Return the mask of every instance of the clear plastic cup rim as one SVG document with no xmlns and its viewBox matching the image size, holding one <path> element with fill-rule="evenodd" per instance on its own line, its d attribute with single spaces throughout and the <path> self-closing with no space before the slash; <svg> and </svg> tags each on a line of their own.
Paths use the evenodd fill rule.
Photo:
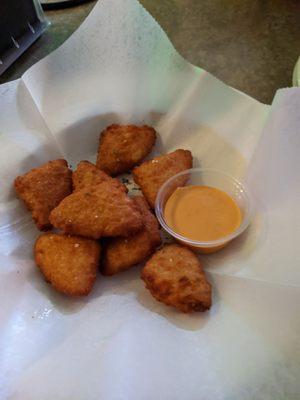
<svg viewBox="0 0 300 400">
<path fill-rule="evenodd" d="M 161 187 L 157 195 L 155 205 L 155 212 L 161 226 L 172 236 L 176 239 L 189 245 L 197 247 L 210 248 L 220 246 L 232 240 L 244 232 L 250 224 L 254 211 L 254 204 L 253 197 L 248 188 L 236 178 L 220 170 L 207 168 L 194 168 L 185 170 L 169 178 Z M 192 173 L 197 173 L 201 174 L 206 173 L 212 173 L 220 175 L 229 180 L 237 186 L 243 194 L 246 200 L 247 205 L 242 222 L 237 229 L 228 235 L 215 240 L 207 241 L 200 241 L 191 239 L 181 235 L 173 230 L 166 222 L 164 218 L 164 210 L 162 204 L 162 199 L 167 186 L 168 186 L 171 181 L 183 175 Z"/>
</svg>

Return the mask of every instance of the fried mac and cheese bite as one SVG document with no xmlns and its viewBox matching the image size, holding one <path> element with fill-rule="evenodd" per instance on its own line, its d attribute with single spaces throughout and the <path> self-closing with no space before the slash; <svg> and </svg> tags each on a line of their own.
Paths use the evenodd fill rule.
<svg viewBox="0 0 300 400">
<path fill-rule="evenodd" d="M 161 244 L 161 240 L 158 222 L 150 210 L 146 200 L 141 196 L 135 196 L 133 200 L 141 213 L 144 226 L 142 230 L 134 235 L 124 238 L 121 237 L 109 239 L 103 251 L 103 260 L 101 270 L 104 275 L 113 275 L 119 272 L 126 270 L 135 265 L 143 261 L 150 256 L 157 246 Z"/>
<path fill-rule="evenodd" d="M 211 306 L 212 300 L 211 285 L 207 280 L 201 264 L 197 256 L 189 249 L 178 244 L 169 244 L 155 252 L 143 268 L 141 276 L 145 283 L 147 288 L 155 299 L 186 313 L 194 311 L 207 311 Z"/>
<path fill-rule="evenodd" d="M 51 212 L 50 219 L 51 223 L 57 228 L 62 230 L 66 233 L 84 236 L 96 239 L 109 236 L 127 236 L 141 230 L 143 226 L 141 215 L 133 201 L 128 197 L 124 191 L 109 181 L 105 181 L 92 188 L 88 188 L 77 191 L 67 197 Z"/>
<path fill-rule="evenodd" d="M 142 161 L 150 152 L 156 141 L 156 131 L 150 126 L 121 125 L 114 124 L 107 127 L 100 135 L 97 161 L 96 166 L 111 176 L 126 172 Z"/>
<path fill-rule="evenodd" d="M 62 159 L 50 161 L 49 162 L 31 170 L 25 174 L 16 178 L 14 184 L 15 189 L 18 196 L 25 204 L 31 213 L 38 229 L 43 230 L 47 230 L 51 228 L 51 224 L 49 220 L 50 213 L 64 198 L 72 193 L 72 173 L 68 166 L 67 161 Z"/>
<path fill-rule="evenodd" d="M 75 192 L 82 189 L 91 188 L 98 184 L 106 181 L 110 182 L 127 193 L 127 189 L 125 185 L 120 182 L 119 180 L 108 175 L 93 164 L 89 161 L 83 160 L 77 165 L 77 169 L 73 173 L 72 177 L 73 183 L 73 188 Z"/>
<path fill-rule="evenodd" d="M 157 194 L 161 186 L 171 177 L 184 170 L 192 168 L 192 156 L 191 151 L 179 149 L 174 152 L 156 157 L 154 159 L 144 162 L 133 170 L 134 181 L 139 185 L 150 206 L 154 208 Z M 183 186 L 186 182 L 186 177 L 178 178 L 178 186 Z"/>
<path fill-rule="evenodd" d="M 99 243 L 94 240 L 71 235 L 49 233 L 40 236 L 35 243 L 34 252 L 35 260 L 37 265 L 43 274 L 46 280 L 58 291 L 67 295 L 74 296 L 78 296 L 87 295 L 91 290 L 95 282 L 99 261 L 101 248 Z"/>
</svg>

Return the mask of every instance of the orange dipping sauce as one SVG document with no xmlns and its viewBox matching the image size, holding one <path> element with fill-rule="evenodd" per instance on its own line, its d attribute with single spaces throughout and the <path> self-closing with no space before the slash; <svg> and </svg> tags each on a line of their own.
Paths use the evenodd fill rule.
<svg viewBox="0 0 300 400">
<path fill-rule="evenodd" d="M 226 193 L 218 189 L 207 186 L 187 186 L 177 188 L 166 202 L 164 210 L 164 217 L 167 224 L 177 233 L 189 239 L 204 242 L 220 239 L 230 234 L 240 226 L 242 219 L 241 210 L 235 201 Z"/>
</svg>

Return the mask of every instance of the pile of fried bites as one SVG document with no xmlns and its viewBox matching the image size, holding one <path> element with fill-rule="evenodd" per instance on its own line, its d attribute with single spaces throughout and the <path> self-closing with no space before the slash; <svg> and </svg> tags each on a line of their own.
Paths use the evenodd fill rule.
<svg viewBox="0 0 300 400">
<path fill-rule="evenodd" d="M 177 173 L 192 167 L 192 156 L 190 151 L 179 149 L 171 153 L 159 156 L 139 164 L 150 152 L 156 141 L 156 131 L 150 126 L 120 125 L 115 124 L 106 128 L 100 135 L 99 145 L 96 165 L 86 161 L 81 161 L 73 173 L 69 168 L 66 160 L 60 159 L 51 161 L 16 178 L 14 184 L 17 194 L 30 211 L 38 229 L 46 231 L 54 227 L 62 232 L 41 234 L 34 245 L 35 260 L 46 280 L 58 291 L 68 295 L 87 295 L 91 290 L 96 279 L 98 267 L 103 275 L 114 275 L 146 260 L 141 276 L 153 297 L 184 312 L 209 310 L 211 303 L 211 286 L 207 280 L 198 258 L 191 250 L 178 244 L 162 244 L 158 221 L 152 212 L 158 191 L 164 182 Z M 140 195 L 130 197 L 126 186 L 114 176 L 132 170 L 134 181 L 140 188 L 144 196 Z M 180 181 L 178 187 L 187 183 Z"/>
</svg>

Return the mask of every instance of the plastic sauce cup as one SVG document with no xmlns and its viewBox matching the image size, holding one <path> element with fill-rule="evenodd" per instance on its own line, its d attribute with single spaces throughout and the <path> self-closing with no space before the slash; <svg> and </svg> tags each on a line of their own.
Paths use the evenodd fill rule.
<svg viewBox="0 0 300 400">
<path fill-rule="evenodd" d="M 247 188 L 237 179 L 219 170 L 211 169 L 194 168 L 180 172 L 172 177 L 163 184 L 159 191 L 156 199 L 155 208 L 156 215 L 162 227 L 173 237 L 182 244 L 198 252 L 205 253 L 210 253 L 215 252 L 226 246 L 232 240 L 241 234 L 250 224 L 253 213 L 254 204 L 252 196 Z M 228 235 L 212 241 L 199 241 L 190 239 L 179 234 L 168 225 L 164 217 L 164 210 L 166 202 L 172 194 L 178 187 L 182 187 L 182 181 L 186 181 L 185 186 L 191 185 L 204 186 L 208 186 L 219 189 L 226 193 L 236 202 L 240 209 L 242 218 L 239 227 Z"/>
</svg>

